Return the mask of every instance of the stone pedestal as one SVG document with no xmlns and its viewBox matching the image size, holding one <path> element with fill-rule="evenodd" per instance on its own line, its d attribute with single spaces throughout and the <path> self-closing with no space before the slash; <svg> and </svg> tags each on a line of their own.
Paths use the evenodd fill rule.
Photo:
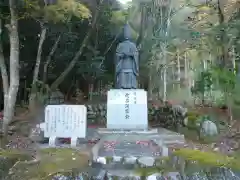
<svg viewBox="0 0 240 180">
<path fill-rule="evenodd" d="M 107 128 L 110 129 L 118 129 L 131 130 L 135 129 L 140 130 L 147 130 L 148 128 L 148 118 L 147 97 L 147 92 L 141 89 L 112 89 L 108 91 L 107 104 Z"/>
<path fill-rule="evenodd" d="M 161 156 L 168 156 L 168 144 L 181 144 L 185 142 L 184 135 L 170 131 L 166 129 L 162 128 L 154 129 L 150 129 L 147 131 L 140 131 L 134 130 L 130 131 L 118 130 L 111 130 L 106 128 L 102 128 L 97 131 L 102 137 L 100 141 L 92 148 L 93 154 L 93 160 L 96 161 L 100 158 L 101 159 L 105 159 L 105 157 L 113 156 L 116 157 L 121 157 L 120 159 L 124 157 L 129 157 L 137 159 L 140 157 L 153 157 L 153 158 Z M 107 146 L 112 151 L 107 151 L 110 153 L 104 153 L 102 149 Z M 132 154 L 132 149 L 133 147 L 136 153 Z M 142 146 L 146 152 L 144 155 Z M 132 144 L 138 144 L 141 146 L 135 145 Z M 127 147 L 126 145 L 131 145 L 130 149 L 130 146 Z M 151 149 L 153 146 L 155 150 Z M 150 146 L 150 149 L 146 147 Z M 118 149 L 115 148 L 118 147 Z"/>
<path fill-rule="evenodd" d="M 162 157 L 168 156 L 168 150 L 167 143 L 184 143 L 184 136 L 167 130 L 162 128 L 154 129 L 149 129 L 148 124 L 148 120 L 147 95 L 146 91 L 139 89 L 133 89 L 129 90 L 123 89 L 116 89 L 108 91 L 107 114 L 107 128 L 99 128 L 98 133 L 101 137 L 100 141 L 92 148 L 93 163 L 97 164 L 106 169 L 110 177 L 128 177 L 132 176 L 138 178 L 134 173 L 136 168 L 141 167 L 151 167 L 155 166 L 157 161 Z M 149 178 L 156 178 L 160 175 L 153 175 Z"/>
</svg>

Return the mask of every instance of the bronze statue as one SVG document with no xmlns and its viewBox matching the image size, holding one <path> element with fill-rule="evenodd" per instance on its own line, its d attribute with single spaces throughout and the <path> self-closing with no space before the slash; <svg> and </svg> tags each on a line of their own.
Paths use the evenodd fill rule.
<svg viewBox="0 0 240 180">
<path fill-rule="evenodd" d="M 117 47 L 116 54 L 115 71 L 116 75 L 115 84 L 115 88 L 120 89 L 136 89 L 138 84 L 137 82 L 137 78 L 139 74 L 139 55 L 138 50 L 135 44 L 136 43 L 131 42 L 130 39 L 130 29 L 128 24 L 127 23 L 124 27 L 123 32 L 124 39 Z"/>
</svg>

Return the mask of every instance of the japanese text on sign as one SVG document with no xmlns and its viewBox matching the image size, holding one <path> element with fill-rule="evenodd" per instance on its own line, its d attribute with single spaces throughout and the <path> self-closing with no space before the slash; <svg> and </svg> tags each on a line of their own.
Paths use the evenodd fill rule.
<svg viewBox="0 0 240 180">
<path fill-rule="evenodd" d="M 46 137 L 56 136 L 57 137 L 85 137 L 86 131 L 86 107 L 81 105 L 50 105 L 46 107 L 45 112 L 45 116 L 44 135 Z"/>
<path fill-rule="evenodd" d="M 125 119 L 129 119 L 130 118 L 129 113 L 129 95 L 130 97 L 129 93 L 126 93 L 125 96 Z"/>
<path fill-rule="evenodd" d="M 133 94 L 134 105 L 135 104 L 137 104 L 137 95 L 135 91 Z"/>
</svg>

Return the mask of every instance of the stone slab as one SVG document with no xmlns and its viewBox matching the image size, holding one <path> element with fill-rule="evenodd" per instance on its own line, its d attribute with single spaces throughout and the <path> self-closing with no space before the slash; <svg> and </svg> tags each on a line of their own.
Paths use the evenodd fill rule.
<svg viewBox="0 0 240 180">
<path fill-rule="evenodd" d="M 157 144 L 162 143 L 166 145 L 171 144 L 181 144 L 185 143 L 185 139 L 184 135 L 179 133 L 168 130 L 164 128 L 158 128 L 158 133 L 156 134 L 149 135 L 151 139 L 153 139 L 157 143 L 159 143 Z"/>
<path fill-rule="evenodd" d="M 90 152 L 92 147 L 101 137 L 101 135 L 99 135 L 96 128 L 87 128 L 86 135 L 86 137 L 84 138 L 79 139 L 78 144 L 77 142 L 76 147 L 71 147 L 69 143 L 69 138 L 66 139 L 64 138 L 59 139 L 59 143 L 55 145 L 59 148 L 70 148 L 81 149 L 87 147 Z M 47 138 L 45 138 L 44 142 L 43 140 L 39 141 L 35 141 L 39 148 L 49 148 L 49 143 L 48 145 L 49 139 Z"/>
<path fill-rule="evenodd" d="M 126 141 L 128 140 L 123 141 L 119 140 L 121 141 L 104 141 L 103 146 L 100 147 L 98 151 L 99 156 L 104 157 L 112 157 L 116 156 L 121 157 L 140 157 L 145 156 L 143 157 L 154 156 L 160 156 L 161 149 L 160 148 L 155 142 L 151 140 L 147 141 Z"/>
<path fill-rule="evenodd" d="M 87 122 L 87 110 L 85 106 L 83 105 L 48 105 L 45 109 L 45 122 L 40 124 L 40 128 L 44 131 L 44 137 L 49 138 L 49 146 L 54 146 L 58 145 L 58 139 L 61 138 L 71 138 L 71 146 L 76 146 L 78 143 L 79 138 L 85 138 L 86 136 Z"/>
<path fill-rule="evenodd" d="M 119 135 L 119 136 L 124 134 L 125 135 L 131 135 L 131 138 L 137 140 L 142 139 L 152 139 L 157 142 L 160 143 L 167 144 L 178 143 L 180 144 L 185 142 L 185 138 L 182 134 L 171 131 L 164 128 L 154 128 L 143 131 L 137 130 L 113 130 L 105 128 L 100 128 L 96 131 L 102 136 L 105 136 L 105 138 L 110 139 L 111 139 L 113 134 Z M 133 136 L 133 135 L 137 135 L 138 136 Z M 109 135 L 111 136 L 108 136 Z M 107 136 L 109 137 L 106 137 Z"/>
<path fill-rule="evenodd" d="M 133 143 L 133 144 L 137 142 L 151 142 L 160 149 L 160 156 L 167 156 L 168 154 L 168 144 L 173 144 L 171 143 L 180 144 L 185 143 L 185 140 L 184 135 L 178 134 L 180 133 L 173 132 L 163 128 L 157 128 L 157 133 L 155 128 L 155 133 L 148 133 L 150 134 L 142 133 L 119 133 L 110 133 L 102 134 L 102 137 L 100 141 L 92 148 L 93 156 L 93 160 L 96 161 L 100 157 L 104 159 L 105 158 L 99 155 L 103 154 L 101 150 L 104 145 L 107 141 L 111 145 L 110 141 L 111 143 L 112 141 L 113 145 L 117 142 Z M 128 147 L 123 148 L 122 146 L 122 150 L 118 151 L 119 150 L 114 150 L 114 153 L 110 154 L 105 154 L 104 155 L 105 157 L 112 156 L 119 157 L 124 156 L 121 152 L 121 151 L 126 153 L 125 154 L 125 156 L 139 157 L 144 155 L 141 152 L 141 148 L 137 147 L 135 147 L 135 151 L 138 153 L 136 154 L 127 153 L 130 152 L 129 147 Z M 148 155 L 145 153 L 145 157 L 146 156 L 150 156 L 150 152 Z M 110 149 L 112 148 L 110 145 Z"/>
<path fill-rule="evenodd" d="M 147 92 L 142 89 L 112 89 L 108 91 L 107 102 L 107 128 L 112 129 L 138 129 L 144 130 L 148 129 L 148 118 L 147 97 Z"/>
<path fill-rule="evenodd" d="M 139 180 L 143 178 L 134 170 L 108 170 L 107 173 L 107 177 L 110 179 L 114 179 L 114 177 L 120 179 L 126 179 Z M 150 175 L 149 175 L 144 179 L 149 180 L 157 180 L 164 179 L 179 180 L 180 173 L 176 172 L 171 172 L 164 174 L 158 173 L 154 173 Z"/>
<path fill-rule="evenodd" d="M 158 129 L 156 128 L 154 129 L 140 130 L 135 129 L 134 131 L 134 129 L 128 130 L 115 129 L 103 128 L 98 128 L 98 133 L 101 134 L 154 134 L 158 133 Z"/>
<path fill-rule="evenodd" d="M 129 159 L 135 163 L 136 159 L 143 157 L 159 157 L 161 154 L 161 147 L 155 142 L 145 135 L 122 135 L 112 134 L 114 135 L 109 135 L 103 136 L 99 142 L 92 148 L 93 157 L 93 161 L 102 163 L 104 164 L 106 160 L 104 159 L 107 157 L 113 157 L 117 161 L 123 158 L 126 160 L 126 158 Z"/>
</svg>

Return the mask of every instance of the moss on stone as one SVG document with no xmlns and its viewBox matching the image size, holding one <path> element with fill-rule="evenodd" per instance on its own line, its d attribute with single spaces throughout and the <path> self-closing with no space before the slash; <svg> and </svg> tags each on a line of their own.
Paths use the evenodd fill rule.
<svg viewBox="0 0 240 180">
<path fill-rule="evenodd" d="M 113 161 L 113 157 L 105 157 L 106 159 L 106 163 L 108 164 L 112 162 Z"/>
<path fill-rule="evenodd" d="M 43 149 L 39 151 L 40 161 L 38 162 L 29 164 L 29 163 L 22 162 L 16 165 L 13 169 L 13 178 L 17 179 L 18 178 L 33 180 L 34 179 L 51 179 L 53 175 L 55 175 L 59 173 L 65 175 L 73 174 L 74 172 L 78 172 L 78 173 L 82 172 L 88 167 L 90 158 L 88 154 L 79 150 L 72 149 L 68 148 L 49 148 L 47 149 Z"/>
<path fill-rule="evenodd" d="M 135 175 L 144 177 L 149 176 L 156 173 L 162 174 L 175 171 L 177 170 L 172 166 L 171 162 L 171 158 L 169 157 L 159 157 L 155 159 L 155 161 L 154 166 L 150 167 L 137 167 L 134 172 Z"/>
<path fill-rule="evenodd" d="M 0 178 L 2 179 L 6 178 L 6 177 L 9 173 L 10 169 L 17 163 L 21 161 L 28 161 L 32 159 L 32 158 L 29 154 L 15 150 L 11 150 L 7 149 L 9 150 L 0 150 Z"/>
<path fill-rule="evenodd" d="M 156 173 L 163 173 L 164 171 L 164 169 L 163 168 L 155 167 L 145 167 L 141 168 L 137 168 L 134 172 L 134 175 L 144 177 L 149 176 Z"/>
<path fill-rule="evenodd" d="M 0 150 L 0 157 L 15 159 L 19 161 L 23 161 L 32 159 L 32 157 L 28 154 L 24 152 L 22 152 L 18 150 L 11 150 L 7 149 L 9 150 Z"/>
<path fill-rule="evenodd" d="M 155 158 L 155 164 L 156 166 L 160 166 L 169 162 L 170 161 L 170 157 L 166 156 L 168 157 L 161 157 Z"/>
<path fill-rule="evenodd" d="M 200 115 L 201 114 L 195 111 L 191 111 L 187 113 L 188 117 L 199 117 Z"/>
<path fill-rule="evenodd" d="M 197 161 L 200 164 L 215 167 L 224 167 L 240 170 L 240 159 L 228 156 L 225 155 L 217 152 L 205 152 L 198 150 L 196 150 L 185 148 L 177 150 L 174 153 L 174 155 L 182 157 L 187 160 L 193 161 Z"/>
<path fill-rule="evenodd" d="M 200 114 L 196 112 L 192 111 L 190 113 L 189 111 L 187 115 L 188 119 L 186 126 L 190 129 L 197 129 L 197 122 L 200 116 Z"/>
</svg>

